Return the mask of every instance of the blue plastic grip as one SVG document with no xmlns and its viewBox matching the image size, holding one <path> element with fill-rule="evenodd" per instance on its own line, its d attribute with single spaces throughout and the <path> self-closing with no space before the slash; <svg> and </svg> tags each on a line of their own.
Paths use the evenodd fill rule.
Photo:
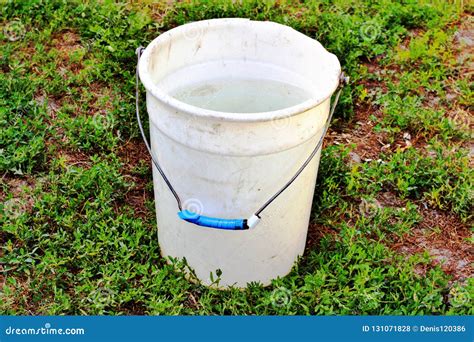
<svg viewBox="0 0 474 342">
<path fill-rule="evenodd" d="M 248 229 L 245 219 L 228 219 L 216 218 L 200 215 L 196 213 L 187 210 L 183 210 L 178 212 L 178 216 L 182 219 L 188 222 L 201 226 L 210 228 L 230 230 L 244 230 Z"/>
</svg>

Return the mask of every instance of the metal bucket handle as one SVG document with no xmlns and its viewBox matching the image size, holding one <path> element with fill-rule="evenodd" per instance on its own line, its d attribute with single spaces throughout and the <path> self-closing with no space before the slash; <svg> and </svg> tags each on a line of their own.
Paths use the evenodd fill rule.
<svg viewBox="0 0 474 342">
<path fill-rule="evenodd" d="M 248 219 L 228 219 L 211 217 L 202 215 L 183 209 L 181 199 L 166 176 L 153 153 L 144 131 L 141 120 L 139 110 L 139 78 L 138 65 L 142 52 L 145 49 L 141 46 L 136 49 L 137 60 L 136 75 L 136 116 L 138 124 L 143 140 L 155 166 L 171 192 L 176 199 L 179 210 L 178 215 L 181 219 L 199 226 L 218 229 L 231 230 L 245 230 L 254 228 L 260 220 L 260 214 L 282 193 L 293 183 L 311 161 L 322 145 L 323 140 L 329 127 L 342 90 L 343 86 L 348 83 L 349 79 L 342 71 L 339 78 L 338 90 L 330 109 L 330 113 L 324 126 L 323 131 L 319 140 L 312 152 L 290 180 L 268 200 Z"/>
</svg>

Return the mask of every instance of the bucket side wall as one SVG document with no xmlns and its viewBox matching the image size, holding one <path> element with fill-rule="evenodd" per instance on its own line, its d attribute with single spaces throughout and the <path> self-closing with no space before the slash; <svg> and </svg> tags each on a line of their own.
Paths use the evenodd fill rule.
<svg viewBox="0 0 474 342">
<path fill-rule="evenodd" d="M 292 185 L 262 213 L 262 219 L 255 229 L 244 231 L 224 231 L 196 226 L 178 219 L 176 203 L 158 172 L 154 169 L 154 187 L 160 247 L 163 255 L 178 258 L 185 258 L 200 280 L 207 285 L 211 284 L 210 273 L 219 269 L 223 272 L 220 286 L 236 286 L 245 287 L 248 282 L 259 281 L 267 286 L 276 277 L 286 275 L 304 250 L 319 159 L 319 153 L 311 163 Z M 202 151 L 198 153 L 194 150 L 173 141 L 152 127 L 153 149 L 163 146 L 160 152 L 162 166 L 166 165 L 172 182 L 185 204 L 205 215 L 226 218 L 247 218 L 285 182 L 289 179 L 314 147 L 316 138 L 289 150 L 257 157 L 222 157 Z"/>
<path fill-rule="evenodd" d="M 274 153 L 294 147 L 305 142 L 321 132 L 327 119 L 330 105 L 330 99 L 326 100 L 318 106 L 297 115 L 274 119 L 266 122 L 246 122 L 226 121 L 213 118 L 200 117 L 181 112 L 158 100 L 151 94 L 147 92 L 147 107 L 151 123 L 164 134 L 173 140 L 194 149 L 221 155 L 244 156 L 255 156 Z"/>
</svg>

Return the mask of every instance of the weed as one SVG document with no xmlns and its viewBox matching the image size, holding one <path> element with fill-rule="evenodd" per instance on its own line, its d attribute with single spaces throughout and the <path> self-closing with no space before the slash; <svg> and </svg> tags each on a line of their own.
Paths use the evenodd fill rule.
<svg viewBox="0 0 474 342">
<path fill-rule="evenodd" d="M 451 277 L 432 265 L 428 254 L 401 255 L 390 248 L 391 241 L 412 232 L 422 219 L 418 211 L 425 206 L 456 213 L 466 221 L 470 219 L 473 177 L 466 152 L 456 148 L 467 140 L 470 134 L 448 118 L 447 111 L 457 106 L 469 110 L 472 103 L 472 83 L 465 77 L 452 42 L 453 23 L 460 18 L 461 10 L 449 2 L 339 1 L 191 1 L 175 2 L 158 22 L 153 4 L 128 4 L 109 2 L 8 2 L 1 5 L 0 80 L 0 221 L 0 258 L 5 282 L 1 288 L 0 312 L 4 314 L 383 314 L 473 314 L 465 295 L 472 292 L 472 280 L 450 284 Z M 135 190 L 131 179 L 146 178 L 144 189 L 151 192 L 149 159 L 137 155 L 136 167 L 123 166 L 119 146 L 137 135 L 134 113 L 135 47 L 146 44 L 161 32 L 191 21 L 225 17 L 245 17 L 257 20 L 270 20 L 286 24 L 317 40 L 338 57 L 353 83 L 345 89 L 338 108 L 339 128 L 353 128 L 352 115 L 361 103 L 380 108 L 383 115 L 371 135 L 384 131 L 394 143 L 399 134 L 407 132 L 426 144 L 380 154 L 380 160 L 351 162 L 348 154 L 356 147 L 349 145 L 333 145 L 323 149 L 313 208 L 313 222 L 332 228 L 317 245 L 311 246 L 289 274 L 266 288 L 254 282 L 245 289 L 216 290 L 197 284 L 185 261 L 161 258 L 157 239 L 153 201 L 143 202 L 144 217 L 138 217 L 125 202 L 128 193 Z M 22 200 L 16 189 L 3 180 L 27 176 L 35 184 L 28 196 L 28 210 L 16 210 L 13 216 L 11 203 Z M 381 192 L 395 196 L 397 204 L 379 202 Z M 421 276 L 414 270 L 420 265 L 427 271 Z M 369 87 L 372 83 L 384 84 L 376 89 Z M 455 101 L 448 99 L 452 91 L 457 95 Z M 222 274 L 215 272 L 216 283 Z M 82 163 L 73 159 L 80 154 Z"/>
</svg>

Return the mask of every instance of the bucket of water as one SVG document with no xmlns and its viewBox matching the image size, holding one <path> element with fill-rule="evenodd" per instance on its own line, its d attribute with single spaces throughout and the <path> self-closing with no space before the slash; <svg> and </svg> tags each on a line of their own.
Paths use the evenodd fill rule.
<svg viewBox="0 0 474 342">
<path fill-rule="evenodd" d="M 216 19 L 190 23 L 163 33 L 139 53 L 137 75 L 146 89 L 146 103 L 150 121 L 150 151 L 153 157 L 153 174 L 159 241 L 162 255 L 185 259 L 200 280 L 207 285 L 229 286 L 245 287 L 249 282 L 259 282 L 267 286 L 274 278 L 286 275 L 304 250 L 320 155 L 320 147 L 332 114 L 330 108 L 331 96 L 341 84 L 341 69 L 337 57 L 329 52 L 318 42 L 286 26 L 271 22 L 252 21 L 245 19 Z"/>
</svg>

